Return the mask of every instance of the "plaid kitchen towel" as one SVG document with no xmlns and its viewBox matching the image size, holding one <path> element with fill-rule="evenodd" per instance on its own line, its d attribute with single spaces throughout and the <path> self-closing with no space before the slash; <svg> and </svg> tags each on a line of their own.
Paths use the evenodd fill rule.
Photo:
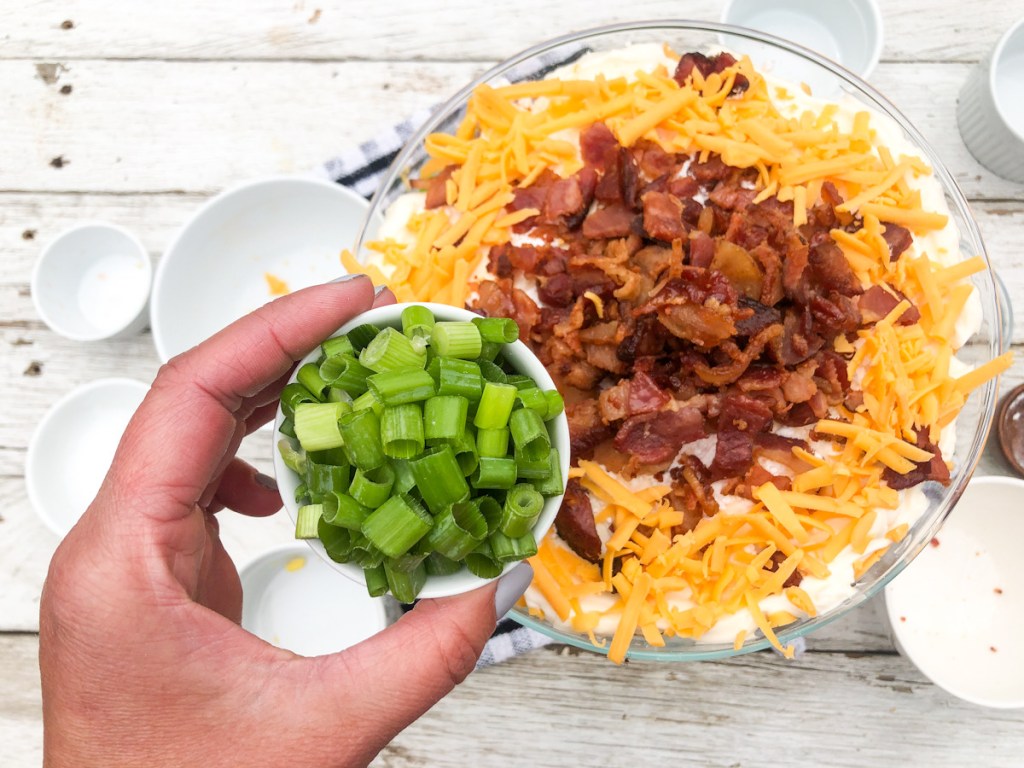
<svg viewBox="0 0 1024 768">
<path fill-rule="evenodd" d="M 329 179 L 352 189 L 364 197 L 371 197 L 385 173 L 403 146 L 432 115 L 435 109 L 424 109 L 416 112 L 405 120 L 381 132 L 374 138 L 331 159 L 313 171 L 316 176 Z M 478 661 L 477 668 L 488 666 L 551 643 L 551 639 L 510 619 L 501 619 Z M 581 47 L 567 54 L 564 50 L 557 55 L 541 55 L 532 67 L 525 63 L 517 69 L 515 80 L 540 78 L 557 68 L 576 60 L 586 52 L 586 48 Z"/>
</svg>

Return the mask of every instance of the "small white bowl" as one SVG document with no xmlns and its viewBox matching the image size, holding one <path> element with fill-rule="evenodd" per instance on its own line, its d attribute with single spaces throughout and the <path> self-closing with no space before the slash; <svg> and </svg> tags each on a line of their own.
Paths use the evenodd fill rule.
<svg viewBox="0 0 1024 768">
<path fill-rule="evenodd" d="M 31 294 L 38 314 L 53 331 L 74 341 L 90 341 L 134 335 L 144 329 L 148 320 L 145 311 L 152 279 L 152 264 L 147 252 L 135 236 L 117 225 L 101 222 L 79 224 L 61 233 L 45 247 L 35 265 L 31 280 Z"/>
<path fill-rule="evenodd" d="M 341 651 L 371 637 L 397 619 L 402 613 L 397 603 L 389 598 L 371 598 L 364 588 L 341 576 L 316 557 L 312 557 L 308 547 L 297 542 L 267 551 L 241 569 L 240 575 L 243 591 L 242 627 L 271 644 L 303 656 L 316 656 Z"/>
<path fill-rule="evenodd" d="M 96 380 L 76 388 L 56 402 L 41 419 L 30 440 L 26 458 L 25 479 L 29 500 L 43 522 L 58 536 L 63 537 L 79 519 L 94 498 L 108 469 L 125 428 L 149 390 L 148 385 L 132 379 L 109 378 Z"/>
<path fill-rule="evenodd" d="M 875 0 L 807 0 L 728 0 L 720 17 L 723 23 L 759 30 L 796 43 L 824 55 L 865 80 L 879 62 L 883 44 L 883 25 L 881 15 Z M 807 79 L 796 72 L 793 79 L 798 82 Z M 788 73 L 775 71 L 776 75 L 784 76 Z"/>
<path fill-rule="evenodd" d="M 156 350 L 162 362 L 184 352 L 237 319 L 275 298 L 267 276 L 281 280 L 292 291 L 339 277 L 345 273 L 338 256 L 343 248 L 352 247 L 369 202 L 339 184 L 311 178 L 276 177 L 249 182 L 225 191 L 208 201 L 179 231 L 158 264 L 151 305 L 151 324 Z"/>
<path fill-rule="evenodd" d="M 899 650 L 936 684 L 957 697 L 979 705 L 1000 708 L 1024 708 L 1024 561 L 1019 550 L 1024 537 L 1024 480 L 998 476 L 972 478 L 953 511 L 929 546 L 885 589 L 886 608 Z"/>
<path fill-rule="evenodd" d="M 465 593 L 491 582 L 463 570 L 454 574 L 442 576 L 428 576 L 425 585 L 419 594 L 419 598 L 435 598 Z M 547 371 L 533 353 L 520 340 L 503 346 L 504 357 L 515 370 L 530 376 L 544 390 L 555 389 L 555 385 Z M 294 500 L 299 477 L 285 466 L 277 447 L 280 426 L 285 417 L 279 406 L 274 424 L 273 459 L 275 473 L 283 503 L 293 521 L 297 518 L 297 505 Z M 341 327 L 335 335 L 341 335 L 362 324 L 373 324 L 380 328 L 389 327 L 401 328 L 401 313 L 406 304 L 395 304 L 369 310 Z M 559 452 L 563 482 L 568 480 L 570 453 L 568 422 L 564 413 L 548 424 L 552 444 Z M 306 542 L 325 562 L 354 581 L 366 585 L 362 569 L 356 565 L 337 563 L 330 559 L 319 539 L 311 539 Z M 547 498 L 539 518 L 532 530 L 538 543 L 551 527 L 562 501 L 562 495 Z M 416 302 L 430 309 L 438 321 L 465 321 L 479 316 L 467 310 L 441 304 Z M 290 380 L 295 382 L 298 368 L 318 358 L 319 347 L 300 361 Z M 516 562 L 505 565 L 502 574 L 514 567 Z"/>
<path fill-rule="evenodd" d="M 994 173 L 1015 182 L 1024 183 L 1024 17 L 1001 37 L 994 48 L 971 72 L 960 93 L 957 108 L 958 127 L 965 144 L 976 159 Z"/>
</svg>

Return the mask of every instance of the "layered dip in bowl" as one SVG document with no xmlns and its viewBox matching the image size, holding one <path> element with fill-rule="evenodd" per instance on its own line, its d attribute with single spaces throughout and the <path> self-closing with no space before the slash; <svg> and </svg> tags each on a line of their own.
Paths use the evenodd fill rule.
<svg viewBox="0 0 1024 768">
<path fill-rule="evenodd" d="M 791 640 L 826 624 L 875 594 L 923 548 L 956 502 L 977 461 L 991 422 L 998 374 L 1006 368 L 993 275 L 963 194 L 918 132 L 880 94 L 820 56 L 769 36 L 719 25 L 667 21 L 610 26 L 544 43 L 490 70 L 444 105 L 398 155 L 374 199 L 357 250 L 345 265 L 389 284 L 401 301 L 436 301 L 517 320 L 523 340 L 537 353 L 565 398 L 572 442 L 571 479 L 555 526 L 531 561 L 537 576 L 512 617 L 562 642 L 604 653 L 611 659 L 713 659 L 773 646 L 791 656 Z"/>
</svg>

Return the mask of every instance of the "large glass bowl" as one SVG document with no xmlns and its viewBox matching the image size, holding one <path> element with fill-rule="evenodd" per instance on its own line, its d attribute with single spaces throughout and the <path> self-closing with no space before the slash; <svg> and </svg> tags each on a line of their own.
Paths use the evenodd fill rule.
<svg viewBox="0 0 1024 768">
<path fill-rule="evenodd" d="M 587 51 L 612 50 L 639 43 L 667 43 L 678 52 L 727 49 L 749 55 L 760 71 L 811 84 L 815 94 L 830 99 L 850 97 L 868 108 L 889 116 L 933 169 L 934 175 L 943 188 L 951 219 L 959 229 L 961 251 L 965 256 L 980 255 L 989 263 L 982 239 L 962 192 L 933 149 L 898 110 L 868 84 L 831 61 L 811 51 L 766 34 L 713 23 L 669 20 L 618 24 L 556 38 L 526 50 L 479 76 L 438 109 L 398 154 L 374 196 L 356 248 L 360 258 L 366 257 L 365 243 L 373 239 L 385 210 L 395 198 L 409 190 L 408 182 L 428 158 L 422 146 L 428 133 L 452 131 L 463 116 L 467 99 L 477 85 L 536 79 Z M 782 644 L 821 628 L 875 595 L 924 548 L 957 502 L 976 465 L 988 434 L 997 394 L 997 381 L 990 381 L 973 393 L 959 418 L 951 483 L 945 487 L 929 482 L 924 488 L 929 506 L 911 530 L 855 584 L 853 595 L 831 610 L 776 630 Z M 983 318 L 979 332 L 959 351 L 958 358 L 975 367 L 1001 353 L 1004 342 L 1004 328 L 994 275 L 990 268 L 972 278 L 980 296 Z M 650 647 L 641 636 L 633 638 L 627 658 L 666 661 L 709 660 L 765 649 L 770 645 L 763 637 L 751 637 L 737 650 L 732 643 L 710 644 L 679 637 L 667 638 L 664 647 Z M 592 644 L 586 634 L 560 629 L 514 608 L 511 618 L 558 641 L 602 654 L 608 650 Z"/>
</svg>

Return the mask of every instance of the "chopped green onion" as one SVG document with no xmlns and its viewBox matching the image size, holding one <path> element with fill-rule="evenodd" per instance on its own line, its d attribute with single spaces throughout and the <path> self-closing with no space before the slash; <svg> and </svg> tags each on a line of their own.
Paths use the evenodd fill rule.
<svg viewBox="0 0 1024 768">
<path fill-rule="evenodd" d="M 472 552 L 465 557 L 465 564 L 470 573 L 480 578 L 489 579 L 495 578 L 501 574 L 503 567 L 495 558 L 490 543 L 485 540 Z"/>
<path fill-rule="evenodd" d="M 452 444 L 456 459 L 464 476 L 468 477 L 476 470 L 478 462 L 478 453 L 476 448 L 474 430 L 468 426 L 460 439 L 455 440 Z"/>
<path fill-rule="evenodd" d="M 344 444 L 344 439 L 339 428 L 339 420 L 352 408 L 346 403 L 301 403 L 297 405 L 294 418 L 296 434 L 300 444 L 307 452 L 338 447 Z"/>
<path fill-rule="evenodd" d="M 538 460 L 533 460 L 527 459 L 523 453 L 517 449 L 514 454 L 515 461 L 517 466 L 517 478 L 533 481 L 538 481 L 546 479 L 550 476 L 551 470 L 548 455 Z"/>
<path fill-rule="evenodd" d="M 406 493 L 414 488 L 416 481 L 408 461 L 400 459 L 391 459 L 390 464 L 395 475 L 395 479 L 391 493 L 397 494 Z"/>
<path fill-rule="evenodd" d="M 282 389 L 281 398 L 281 407 L 282 411 L 287 418 L 294 418 L 295 407 L 301 403 L 316 403 L 320 400 L 299 382 L 293 382 L 288 384 Z"/>
<path fill-rule="evenodd" d="M 495 342 L 483 341 L 481 345 L 481 352 L 477 359 L 480 361 L 492 362 L 497 358 L 501 351 L 503 345 Z"/>
<path fill-rule="evenodd" d="M 344 439 L 344 445 L 351 464 L 362 470 L 370 470 L 381 466 L 386 460 L 381 440 L 379 420 L 373 410 L 361 410 L 344 414 L 339 421 L 339 428 Z"/>
<path fill-rule="evenodd" d="M 410 305 L 403 309 L 401 315 L 402 333 L 408 337 L 413 338 L 424 338 L 429 339 L 436 321 L 431 311 L 426 307 L 418 305 Z"/>
<path fill-rule="evenodd" d="M 338 355 L 326 359 L 321 365 L 319 371 L 320 375 L 331 387 L 341 389 L 356 398 L 367 390 L 366 378 L 374 373 L 363 365 L 352 355 Z"/>
<path fill-rule="evenodd" d="M 483 489 L 510 489 L 515 485 L 517 477 L 517 468 L 514 459 L 505 457 L 501 458 L 480 456 L 478 466 L 471 479 L 471 484 L 474 488 Z"/>
<path fill-rule="evenodd" d="M 309 493 L 314 497 L 321 497 L 331 492 L 345 493 L 348 489 L 350 473 L 348 464 L 340 465 L 321 464 L 314 461 L 311 456 L 307 456 L 305 478 Z"/>
<path fill-rule="evenodd" d="M 362 365 L 377 372 L 381 372 L 398 368 L 423 368 L 425 364 L 425 354 L 415 350 L 410 339 L 394 328 L 385 328 L 360 352 L 359 361 Z"/>
<path fill-rule="evenodd" d="M 427 544 L 435 551 L 454 560 L 460 560 L 477 547 L 488 534 L 487 522 L 473 501 L 455 502 L 435 518 L 434 524 L 427 536 Z"/>
<path fill-rule="evenodd" d="M 544 502 L 543 496 L 529 484 L 517 484 L 507 494 L 499 527 L 502 533 L 511 538 L 518 538 L 530 530 L 540 516 Z"/>
<path fill-rule="evenodd" d="M 350 562 L 364 569 L 376 567 L 381 565 L 385 559 L 385 555 L 359 531 L 351 531 L 351 550 L 349 556 Z"/>
<path fill-rule="evenodd" d="M 418 542 L 407 552 L 399 556 L 390 559 L 393 568 L 397 570 L 409 572 L 420 566 L 425 560 L 430 553 L 431 549 L 425 537 Z"/>
<path fill-rule="evenodd" d="M 409 403 L 385 408 L 381 420 L 381 436 L 384 452 L 389 457 L 395 459 L 410 459 L 422 452 L 425 443 L 423 419 L 419 403 Z"/>
<path fill-rule="evenodd" d="M 472 320 L 473 324 L 478 328 L 483 341 L 506 344 L 516 341 L 519 337 L 519 327 L 513 319 L 496 317 L 479 317 Z"/>
<path fill-rule="evenodd" d="M 478 428 L 492 429 L 506 427 L 518 390 L 512 385 L 487 382 L 484 387 L 474 420 L 474 425 Z"/>
<path fill-rule="evenodd" d="M 485 381 L 503 384 L 507 382 L 507 376 L 503 370 L 496 364 L 487 360 L 482 359 L 478 359 L 477 363 L 480 369 L 482 377 Z"/>
<path fill-rule="evenodd" d="M 547 457 L 549 470 L 548 477 L 534 480 L 532 483 L 537 490 L 544 496 L 556 496 L 564 493 L 565 489 L 562 477 L 558 450 L 552 447 Z"/>
<path fill-rule="evenodd" d="M 479 457 L 507 457 L 510 432 L 506 426 L 494 429 L 477 429 L 476 444 Z"/>
<path fill-rule="evenodd" d="M 404 367 L 390 370 L 372 375 L 366 380 L 370 391 L 374 393 L 375 398 L 386 406 L 391 406 L 422 401 L 435 395 L 435 382 L 428 372 L 421 368 Z"/>
<path fill-rule="evenodd" d="M 547 409 L 544 417 L 546 421 L 550 421 L 562 413 L 564 409 L 564 402 L 563 398 L 559 392 L 555 390 L 547 390 L 545 394 L 547 401 Z"/>
<path fill-rule="evenodd" d="M 311 362 L 299 367 L 297 374 L 297 382 L 301 385 L 318 400 L 322 401 L 325 395 L 328 384 L 319 376 L 319 366 L 315 363 Z"/>
<path fill-rule="evenodd" d="M 297 539 L 308 539 L 317 538 L 318 524 L 321 518 L 323 511 L 323 506 L 320 504 L 311 504 L 299 507 L 297 514 L 295 537 Z"/>
<path fill-rule="evenodd" d="M 433 576 L 440 576 L 449 575 L 460 571 L 462 567 L 462 563 L 446 557 L 437 552 L 432 552 L 425 561 L 426 570 L 428 575 Z"/>
<path fill-rule="evenodd" d="M 480 355 L 482 339 L 479 330 L 472 322 L 456 321 L 436 322 L 431 335 L 431 346 L 440 357 L 466 359 L 474 359 Z"/>
<path fill-rule="evenodd" d="M 339 447 L 324 450 L 309 452 L 308 458 L 318 464 L 332 465 L 337 466 L 348 466 L 348 459 L 343 447 Z"/>
<path fill-rule="evenodd" d="M 476 501 L 479 509 L 487 524 L 489 536 L 499 529 L 502 512 L 502 506 L 497 499 L 489 495 L 477 497 Z"/>
<path fill-rule="evenodd" d="M 334 491 L 325 494 L 323 498 L 323 519 L 331 525 L 355 531 L 359 531 L 363 522 L 369 515 L 372 509 L 360 503 L 350 495 L 342 492 Z"/>
<path fill-rule="evenodd" d="M 469 494 L 469 487 L 451 446 L 445 444 L 428 449 L 423 455 L 410 461 L 410 466 L 416 479 L 417 487 L 431 513 L 440 514 L 452 503 L 466 499 Z"/>
<path fill-rule="evenodd" d="M 278 443 L 278 450 L 286 467 L 287 467 L 300 476 L 305 476 L 306 458 L 306 453 L 301 447 L 296 445 L 293 441 L 287 438 L 282 438 Z"/>
<path fill-rule="evenodd" d="M 542 418 L 537 411 L 527 407 L 512 412 L 509 418 L 509 426 L 514 445 L 528 461 L 537 461 L 547 457 L 551 447 L 549 434 Z"/>
<path fill-rule="evenodd" d="M 371 391 L 367 391 L 352 401 L 352 407 L 353 411 L 365 410 L 369 409 L 376 413 L 378 418 L 382 415 L 384 406 L 374 395 Z"/>
<path fill-rule="evenodd" d="M 406 493 L 400 496 L 393 496 L 368 516 L 362 525 L 361 530 L 368 540 L 389 557 L 396 557 L 405 553 L 431 529 L 433 522 L 431 517 L 416 500 Z"/>
<path fill-rule="evenodd" d="M 463 396 L 433 396 L 424 403 L 423 433 L 427 441 L 456 441 L 462 438 L 466 428 L 469 401 Z"/>
<path fill-rule="evenodd" d="M 359 353 L 380 333 L 380 329 L 376 326 L 371 324 L 363 324 L 348 332 L 347 336 L 352 347 L 355 353 Z"/>
<path fill-rule="evenodd" d="M 412 603 L 422 589 L 426 579 L 426 566 L 422 563 L 411 571 L 403 571 L 396 568 L 391 560 L 384 560 L 384 568 L 389 588 L 395 599 L 402 603 Z"/>
<path fill-rule="evenodd" d="M 284 435 L 291 438 L 295 438 L 294 425 L 292 418 L 288 417 L 283 419 L 278 431 Z"/>
<path fill-rule="evenodd" d="M 349 493 L 354 500 L 365 507 L 375 509 L 382 505 L 389 497 L 395 478 L 394 472 L 388 464 L 384 464 L 377 468 L 366 472 L 358 468 L 352 479 L 349 489 Z"/>
<path fill-rule="evenodd" d="M 307 485 L 304 483 L 299 483 L 296 487 L 294 494 L 294 499 L 296 504 L 301 506 L 301 505 L 309 502 L 308 495 L 309 497 L 309 491 Z"/>
<path fill-rule="evenodd" d="M 532 388 L 536 388 L 536 384 L 533 379 L 526 375 L 522 374 L 506 374 L 506 383 L 515 386 L 518 390 L 522 390 Z"/>
<path fill-rule="evenodd" d="M 364 579 L 366 583 L 367 591 L 370 597 L 380 597 L 386 594 L 389 588 L 385 568 L 383 564 L 364 569 Z"/>
<path fill-rule="evenodd" d="M 327 392 L 326 401 L 329 402 L 344 402 L 351 405 L 352 398 L 349 393 L 341 389 L 334 387 L 330 387 Z"/>
<path fill-rule="evenodd" d="M 349 530 L 329 524 L 321 517 L 317 529 L 317 535 L 329 557 L 336 562 L 347 562 L 352 552 L 352 542 L 353 534 Z"/>
<path fill-rule="evenodd" d="M 428 370 L 433 378 L 437 387 L 437 394 L 442 396 L 455 395 L 464 397 L 474 402 L 479 400 L 482 392 L 483 380 L 479 365 L 474 361 L 451 358 L 434 357 L 428 366 Z"/>
<path fill-rule="evenodd" d="M 532 532 L 528 531 L 522 537 L 510 538 L 500 531 L 496 531 L 488 538 L 495 558 L 498 562 L 503 564 L 522 560 L 536 555 L 538 550 L 537 544 Z"/>
<path fill-rule="evenodd" d="M 347 335 L 333 337 L 328 339 L 321 344 L 321 352 L 325 359 L 339 355 L 348 355 L 354 357 L 358 354 Z"/>
<path fill-rule="evenodd" d="M 517 397 L 524 407 L 535 411 L 543 421 L 546 415 L 548 406 L 547 399 L 545 393 L 537 387 L 533 386 L 528 388 L 519 390 Z"/>
</svg>

